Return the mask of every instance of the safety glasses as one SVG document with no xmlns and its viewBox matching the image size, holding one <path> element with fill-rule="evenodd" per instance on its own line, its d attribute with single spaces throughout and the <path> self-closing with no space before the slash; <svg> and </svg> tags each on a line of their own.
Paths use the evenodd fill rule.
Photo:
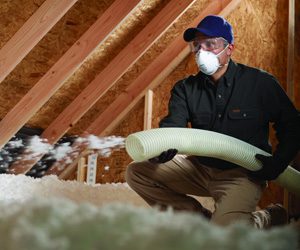
<svg viewBox="0 0 300 250">
<path fill-rule="evenodd" d="M 225 47 L 228 43 L 225 39 L 221 37 L 216 37 L 218 38 L 206 38 L 204 39 L 196 38 L 192 41 L 189 44 L 192 52 L 195 53 L 196 53 L 201 49 L 208 51 L 210 51 Z"/>
</svg>

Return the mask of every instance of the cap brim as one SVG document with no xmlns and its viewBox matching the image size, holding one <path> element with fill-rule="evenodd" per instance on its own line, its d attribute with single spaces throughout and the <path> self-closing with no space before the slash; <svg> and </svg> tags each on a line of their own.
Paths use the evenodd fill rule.
<svg viewBox="0 0 300 250">
<path fill-rule="evenodd" d="M 197 33 L 201 33 L 207 36 L 214 37 L 217 35 L 213 34 L 209 31 L 205 29 L 201 28 L 190 28 L 186 30 L 185 31 L 183 35 L 183 37 L 186 42 L 190 42 L 191 41 L 195 38 L 196 34 Z"/>
</svg>

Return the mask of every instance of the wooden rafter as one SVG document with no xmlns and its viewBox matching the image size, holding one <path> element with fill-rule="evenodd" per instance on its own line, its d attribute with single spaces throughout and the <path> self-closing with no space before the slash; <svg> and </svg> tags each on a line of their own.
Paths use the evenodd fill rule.
<svg viewBox="0 0 300 250">
<path fill-rule="evenodd" d="M 163 81 L 179 64 L 190 52 L 189 48 L 182 38 L 183 37 L 178 37 L 139 75 L 115 101 L 109 105 L 109 106 L 88 128 L 86 132 L 97 135 L 106 135 L 120 122 L 131 109 L 145 94 L 148 88 L 153 89 Z M 188 26 L 194 26 L 207 15 L 212 14 L 218 14 L 223 16 L 227 16 L 231 12 L 237 7 L 241 0 L 226 0 L 222 1 L 215 1 L 211 3 L 201 12 L 199 16 L 192 21 Z M 64 168 L 65 164 L 63 161 L 58 164 L 54 164 L 47 174 L 57 174 L 60 172 L 58 168 Z M 64 172 L 68 173 L 72 172 L 72 166 L 65 168 Z M 66 178 L 68 176 L 64 175 L 62 177 Z M 68 158 L 72 158 L 69 154 Z M 76 161 L 77 159 L 73 158 Z"/>
<path fill-rule="evenodd" d="M 0 147 L 3 147 L 16 133 L 51 97 L 63 84 L 66 79 L 72 75 L 83 62 L 93 51 L 124 19 L 128 14 L 141 1 L 137 0 L 116 0 L 99 18 L 73 45 L 48 71 L 34 86 L 0 122 Z"/>
<path fill-rule="evenodd" d="M 4 79 L 19 63 L 32 49 L 47 33 L 60 19 L 78 0 L 46 0 L 39 8 L 25 23 L 15 34 L 2 48 L 0 51 L 0 81 L 1 83 Z"/>
</svg>

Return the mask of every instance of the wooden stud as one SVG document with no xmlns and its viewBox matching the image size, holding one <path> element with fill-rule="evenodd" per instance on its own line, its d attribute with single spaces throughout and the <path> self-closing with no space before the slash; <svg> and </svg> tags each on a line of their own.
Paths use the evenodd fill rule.
<svg viewBox="0 0 300 250">
<path fill-rule="evenodd" d="M 88 155 L 94 152 L 88 149 L 84 149 L 86 150 L 82 150 L 82 151 L 79 155 L 66 169 L 65 164 L 60 164 L 59 162 L 56 170 L 59 172 L 47 171 L 47 175 L 53 174 L 57 174 L 59 173 L 59 179 L 66 179 L 77 169 L 80 159 L 84 158 Z"/>
<path fill-rule="evenodd" d="M 80 157 L 79 162 L 78 160 L 77 176 L 77 181 L 82 182 L 84 182 L 86 179 L 86 171 L 87 167 L 86 165 L 86 161 L 85 157 Z"/>
<path fill-rule="evenodd" d="M 153 91 L 149 89 L 146 94 L 145 97 L 144 114 L 144 130 L 148 130 L 151 129 L 152 125 L 152 115 L 153 97 Z"/>
</svg>

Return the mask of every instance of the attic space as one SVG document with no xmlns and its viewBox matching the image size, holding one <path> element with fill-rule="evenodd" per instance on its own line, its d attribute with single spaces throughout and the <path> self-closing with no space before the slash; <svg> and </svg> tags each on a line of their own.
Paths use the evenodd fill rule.
<svg viewBox="0 0 300 250">
<path fill-rule="evenodd" d="M 252 111 L 258 109 L 257 104 L 242 106 L 253 95 L 243 93 L 239 95 L 241 106 L 230 107 L 230 101 L 219 104 L 216 100 L 226 95 L 229 101 L 234 92 L 218 94 L 220 82 L 228 87 L 230 65 L 246 65 L 275 79 L 295 110 L 299 114 L 300 104 L 300 1 L 296 0 L 70 0 L 0 0 L 0 210 L 0 239 L 5 249 L 172 249 L 300 249 L 299 202 L 300 152 L 296 145 L 285 154 L 294 156 L 287 164 L 290 171 L 284 181 L 270 180 L 258 200 L 255 210 L 265 209 L 271 204 L 281 203 L 287 213 L 287 224 L 261 231 L 241 222 L 225 227 L 209 221 L 202 216 L 185 211 L 181 213 L 166 205 L 164 212 L 157 207 L 151 208 L 152 200 L 144 201 L 126 180 L 128 166 L 139 157 L 146 162 L 166 164 L 179 155 L 198 154 L 197 135 L 185 140 L 179 132 L 170 133 L 169 137 L 157 136 L 155 140 L 146 133 L 160 128 L 163 120 L 167 127 L 181 127 L 185 130 L 196 129 L 225 134 L 258 147 L 256 153 L 265 150 L 250 135 L 260 117 Z M 224 50 L 209 54 L 219 64 L 211 75 L 204 73 L 199 58 L 205 42 L 198 37 L 201 50 L 195 53 L 191 51 L 199 34 L 190 42 L 185 41 L 183 34 L 188 28 L 195 27 L 208 15 L 223 17 L 232 25 L 233 39 L 231 43 L 221 36 L 201 34 L 205 39 L 223 39 Z M 292 140 L 300 127 L 288 129 L 290 112 L 283 108 L 281 112 L 283 118 L 277 123 L 277 112 L 262 128 L 270 134 L 262 138 L 270 144 L 270 154 L 282 149 L 282 141 Z M 220 148 L 206 155 L 208 150 L 197 156 L 216 158 L 250 171 L 245 165 L 256 166 L 258 161 L 253 155 L 247 156 L 239 144 L 227 144 L 220 138 Z M 177 95 L 176 86 L 191 79 L 201 80 L 204 74 L 207 85 L 195 85 L 193 92 L 206 86 L 214 94 L 213 117 L 206 111 L 195 115 L 191 103 L 203 107 L 204 96 L 188 96 L 186 89 Z M 198 201 L 212 214 L 218 209 L 218 201 L 208 195 L 196 195 L 192 192 L 187 195 Z M 224 115 L 217 112 L 222 104 L 226 108 L 222 110 L 237 127 L 223 129 L 214 124 Z M 159 162 L 158 156 L 168 149 L 176 149 L 175 154 L 165 162 Z M 261 97 L 265 88 L 254 84 L 249 89 Z M 209 136 L 203 148 L 213 147 L 213 137 Z M 275 106 L 268 101 L 262 105 L 262 110 Z M 178 118 L 178 126 L 173 125 L 171 110 L 174 105 L 173 118 Z M 241 151 L 229 158 L 229 151 L 235 149 Z M 240 137 L 235 135 L 240 128 L 245 132 Z M 205 119 L 213 122 L 214 126 L 205 125 Z M 155 183 L 156 187 L 165 188 L 164 183 Z M 140 132 L 146 136 L 129 137 Z M 241 200 L 234 200 L 233 204 L 242 204 Z M 235 75 L 233 92 L 238 81 Z M 218 79 L 218 73 L 226 69 Z M 257 129 L 255 136 L 262 132 Z"/>
</svg>

